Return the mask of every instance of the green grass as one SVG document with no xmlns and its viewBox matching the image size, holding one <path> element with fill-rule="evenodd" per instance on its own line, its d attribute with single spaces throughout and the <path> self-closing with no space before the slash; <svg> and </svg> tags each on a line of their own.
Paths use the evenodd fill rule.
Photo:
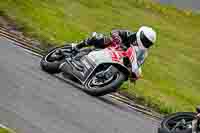
<svg viewBox="0 0 200 133">
<path fill-rule="evenodd" d="M 109 33 L 108 32 L 113 29 L 118 28 L 137 30 L 142 25 L 146 25 L 151 26 L 157 30 L 158 34 L 158 40 L 154 48 L 152 48 L 149 55 L 150 55 L 143 68 L 143 78 L 137 82 L 135 87 L 128 88 L 126 82 L 122 88 L 126 88 L 123 92 L 127 92 L 131 95 L 135 96 L 147 105 L 155 108 L 164 113 L 179 111 L 192 111 L 196 105 L 200 104 L 200 61 L 200 44 L 199 46 L 200 38 L 200 16 L 189 11 L 181 11 L 171 7 L 167 7 L 152 3 L 146 0 L 62 0 L 0 0 L 0 14 L 7 16 L 16 22 L 17 26 L 21 30 L 27 35 L 37 39 L 43 42 L 58 45 L 62 44 L 67 41 L 71 42 L 76 40 L 80 40 L 88 36 L 93 31 Z"/>
<path fill-rule="evenodd" d="M 0 133 L 14 133 L 7 130 L 8 129 L 1 128 L 0 129 Z"/>
</svg>

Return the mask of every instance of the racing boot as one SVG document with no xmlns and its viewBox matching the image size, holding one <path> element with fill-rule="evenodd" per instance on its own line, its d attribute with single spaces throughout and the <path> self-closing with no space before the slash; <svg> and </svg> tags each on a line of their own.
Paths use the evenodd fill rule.
<svg viewBox="0 0 200 133">
<path fill-rule="evenodd" d="M 88 38 L 82 41 L 78 44 L 77 43 L 76 48 L 80 49 L 87 46 L 92 46 L 92 45 L 96 47 L 100 47 L 101 45 L 105 45 L 103 44 L 108 42 L 104 42 L 108 40 L 106 38 L 103 34 L 99 33 L 93 32 L 91 37 Z"/>
<path fill-rule="evenodd" d="M 74 49 L 79 50 L 84 47 L 86 47 L 90 45 L 91 43 L 92 38 L 88 38 L 84 40 L 83 40 L 77 44 L 72 46 Z"/>
</svg>

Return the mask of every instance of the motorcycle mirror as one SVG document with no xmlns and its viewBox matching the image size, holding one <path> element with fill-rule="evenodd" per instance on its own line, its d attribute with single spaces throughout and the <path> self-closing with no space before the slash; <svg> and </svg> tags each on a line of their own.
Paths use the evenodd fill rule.
<svg viewBox="0 0 200 133">
<path fill-rule="evenodd" d="M 197 106 L 196 109 L 197 113 L 200 113 L 200 106 Z"/>
</svg>

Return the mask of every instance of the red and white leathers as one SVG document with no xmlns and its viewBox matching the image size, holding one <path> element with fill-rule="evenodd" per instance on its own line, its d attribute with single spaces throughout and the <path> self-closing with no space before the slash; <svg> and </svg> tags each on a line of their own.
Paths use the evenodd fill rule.
<svg viewBox="0 0 200 133">
<path fill-rule="evenodd" d="M 137 46 L 130 45 L 130 46 L 127 50 L 123 50 L 120 46 L 121 46 L 120 43 L 116 43 L 115 40 L 112 40 L 111 46 L 110 44 L 109 46 L 105 48 L 108 54 L 110 54 L 112 56 L 112 60 L 116 62 L 123 63 L 123 59 L 124 57 L 128 57 L 129 60 L 131 64 L 131 69 L 132 73 L 136 76 L 135 78 L 137 79 L 141 77 L 141 65 L 142 65 L 144 61 L 147 56 L 147 50 L 143 49 L 139 49 L 139 47 Z"/>
</svg>

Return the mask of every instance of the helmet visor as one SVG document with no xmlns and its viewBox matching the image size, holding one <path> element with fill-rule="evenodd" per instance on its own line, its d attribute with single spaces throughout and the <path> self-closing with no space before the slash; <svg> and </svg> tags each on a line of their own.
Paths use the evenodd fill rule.
<svg viewBox="0 0 200 133">
<path fill-rule="evenodd" d="M 140 39 L 142 43 L 145 48 L 149 48 L 152 44 L 153 46 L 153 44 L 145 35 L 143 31 L 141 31 L 140 35 Z"/>
</svg>

